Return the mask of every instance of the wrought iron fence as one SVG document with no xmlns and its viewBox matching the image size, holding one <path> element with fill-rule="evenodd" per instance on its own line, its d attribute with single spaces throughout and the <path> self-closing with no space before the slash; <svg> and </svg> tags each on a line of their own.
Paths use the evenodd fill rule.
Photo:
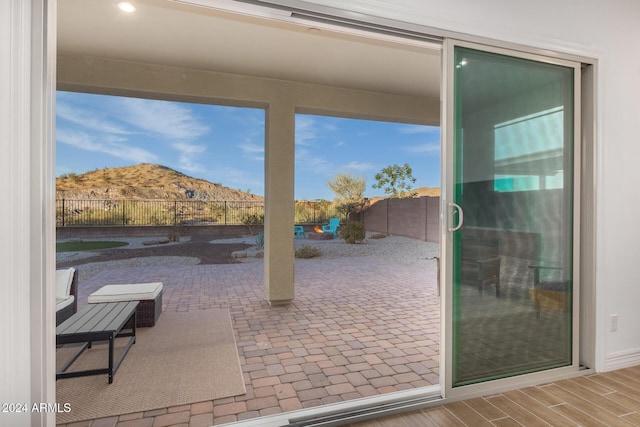
<svg viewBox="0 0 640 427">
<path fill-rule="evenodd" d="M 206 201 L 184 200 L 120 200 L 106 199 L 100 200 L 56 199 L 56 226 L 61 227 L 73 226 L 144 225 L 234 225 L 260 222 L 264 217 L 264 203 L 260 201 Z M 310 223 L 327 222 L 330 217 L 338 215 L 332 203 L 322 201 L 296 202 L 295 223 Z"/>
</svg>

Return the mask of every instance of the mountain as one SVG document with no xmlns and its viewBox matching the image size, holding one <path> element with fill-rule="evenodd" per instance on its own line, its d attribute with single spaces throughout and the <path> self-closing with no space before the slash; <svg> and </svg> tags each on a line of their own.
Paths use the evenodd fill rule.
<svg viewBox="0 0 640 427">
<path fill-rule="evenodd" d="M 440 187 L 421 187 L 419 188 L 415 188 L 410 191 L 416 193 L 416 197 L 421 197 L 425 196 L 434 197 L 440 197 Z M 370 203 L 374 203 L 387 198 L 388 197 L 374 197 L 370 199 Z"/>
<path fill-rule="evenodd" d="M 422 188 L 417 188 L 412 190 L 412 191 L 417 193 L 417 197 L 429 196 L 432 197 L 439 197 L 440 195 L 440 188 L 438 187 L 428 188 L 430 187 L 420 187 Z"/>
<path fill-rule="evenodd" d="M 154 164 L 138 164 L 140 165 L 115 168 L 107 168 L 96 170 L 82 174 L 66 174 L 56 179 L 56 198 L 61 199 L 143 199 L 193 200 L 210 201 L 262 201 L 263 197 L 226 187 L 221 184 L 191 177 L 165 166 Z"/>
</svg>

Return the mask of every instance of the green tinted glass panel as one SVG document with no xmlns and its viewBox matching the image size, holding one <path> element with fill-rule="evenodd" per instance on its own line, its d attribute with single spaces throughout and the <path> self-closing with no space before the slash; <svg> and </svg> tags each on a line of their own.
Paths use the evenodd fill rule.
<svg viewBox="0 0 640 427">
<path fill-rule="evenodd" d="M 454 112 L 454 200 L 464 211 L 464 225 L 453 237 L 453 386 L 459 386 L 570 365 L 572 361 L 573 209 L 573 168 L 574 68 L 566 67 L 459 47 L 455 51 Z"/>
</svg>

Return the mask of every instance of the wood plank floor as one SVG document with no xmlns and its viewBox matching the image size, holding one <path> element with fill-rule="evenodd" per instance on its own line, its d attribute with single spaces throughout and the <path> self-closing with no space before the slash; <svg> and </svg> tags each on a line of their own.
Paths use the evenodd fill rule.
<svg viewBox="0 0 640 427">
<path fill-rule="evenodd" d="M 605 373 L 591 374 L 585 376 L 469 400 L 451 403 L 436 407 L 354 424 L 351 427 L 418 427 L 441 426 L 567 426 L 640 426 L 640 366 Z"/>
</svg>

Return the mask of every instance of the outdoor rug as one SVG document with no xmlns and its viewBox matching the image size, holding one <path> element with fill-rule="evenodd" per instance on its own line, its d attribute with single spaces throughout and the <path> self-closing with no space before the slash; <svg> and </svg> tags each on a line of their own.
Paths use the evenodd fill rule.
<svg viewBox="0 0 640 427">
<path fill-rule="evenodd" d="M 138 328 L 136 341 L 123 361 L 115 375 L 112 384 L 108 384 L 108 374 L 84 377 L 56 380 L 57 402 L 70 404 L 71 412 L 57 414 L 57 424 L 144 411 L 240 395 L 246 392 L 232 325 L 228 310 L 209 309 L 184 312 L 163 312 L 154 327 Z M 108 345 L 94 343 L 92 348 L 86 350 L 67 371 L 106 367 L 108 363 Z M 77 347 L 57 349 L 57 363 L 58 369 L 73 353 Z M 128 338 L 118 338 L 113 356 L 116 361 Z"/>
</svg>

